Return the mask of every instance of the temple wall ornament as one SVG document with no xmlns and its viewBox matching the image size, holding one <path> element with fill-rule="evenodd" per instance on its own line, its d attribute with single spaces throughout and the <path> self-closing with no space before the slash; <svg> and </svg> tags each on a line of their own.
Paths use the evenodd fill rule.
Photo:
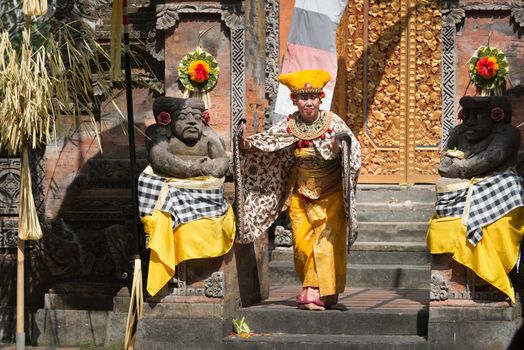
<svg viewBox="0 0 524 350">
<path fill-rule="evenodd" d="M 18 198 L 20 190 L 20 158 L 0 158 L 0 215 L 17 215 L 18 211 Z"/>
<path fill-rule="evenodd" d="M 430 295 L 430 300 L 433 301 L 442 301 L 447 300 L 449 296 L 448 291 L 449 293 L 446 283 L 445 279 L 441 276 L 437 274 L 433 274 L 431 278 Z"/>
<path fill-rule="evenodd" d="M 471 11 L 478 12 L 484 12 L 499 11 L 510 12 L 511 20 L 521 28 L 524 28 L 524 1 L 515 1 L 507 3 L 483 3 L 459 5 L 458 1 L 444 0 L 442 12 L 442 103 L 442 142 L 446 141 L 450 130 L 455 126 L 455 116 L 457 115 L 456 100 L 456 75 L 457 71 L 456 40 L 457 32 L 466 19 L 466 13 Z"/>
<path fill-rule="evenodd" d="M 205 288 L 204 292 L 206 297 L 215 298 L 222 298 L 224 295 L 224 272 L 214 272 L 205 282 Z"/>
<path fill-rule="evenodd" d="M 18 208 L 20 188 L 20 168 L 21 162 L 19 157 L 10 157 L 8 158 L 0 158 L 0 248 L 15 249 L 17 246 L 18 224 Z M 39 150 L 33 150 L 30 154 L 30 165 L 33 195 L 38 215 L 44 213 L 44 190 L 43 186 L 45 171 L 45 159 L 43 151 Z"/>
<path fill-rule="evenodd" d="M 275 245 L 280 246 L 284 246 L 288 247 L 292 246 L 292 236 L 291 231 L 280 225 L 275 227 L 275 236 L 274 241 Z"/>
<path fill-rule="evenodd" d="M 455 103 L 456 93 L 456 71 L 457 67 L 456 40 L 457 26 L 465 19 L 465 11 L 461 8 L 452 8 L 450 9 L 443 9 L 442 14 L 442 143 L 446 142 L 450 131 L 455 125 L 456 107 Z"/>
<path fill-rule="evenodd" d="M 152 56 L 160 61 L 164 61 L 165 48 L 164 41 L 167 32 L 172 30 L 180 20 L 180 14 L 215 14 L 220 15 L 222 22 L 230 29 L 231 51 L 231 126 L 230 134 L 234 136 L 237 126 L 244 117 L 245 107 L 245 32 L 244 7 L 242 3 L 234 4 L 211 3 L 203 4 L 196 2 L 185 2 L 183 3 L 170 3 L 157 5 L 156 10 L 156 22 L 154 30 L 149 32 L 146 46 Z"/>
<path fill-rule="evenodd" d="M 266 23 L 265 54 L 265 96 L 268 101 L 268 108 L 266 108 L 264 121 L 265 121 L 265 130 L 272 126 L 271 117 L 273 111 L 278 89 L 279 60 L 280 44 L 279 46 L 280 34 L 280 0 L 269 0 L 265 2 Z"/>
</svg>

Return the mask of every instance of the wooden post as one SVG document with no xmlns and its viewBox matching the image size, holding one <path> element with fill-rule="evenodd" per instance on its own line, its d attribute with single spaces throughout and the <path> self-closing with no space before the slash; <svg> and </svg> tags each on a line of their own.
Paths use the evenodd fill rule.
<svg viewBox="0 0 524 350">
<path fill-rule="evenodd" d="M 25 348 L 24 316 L 24 307 L 25 303 L 24 298 L 24 279 L 25 245 L 25 241 L 19 238 L 18 239 L 17 262 L 17 293 L 16 316 L 16 350 L 24 350 Z"/>
</svg>

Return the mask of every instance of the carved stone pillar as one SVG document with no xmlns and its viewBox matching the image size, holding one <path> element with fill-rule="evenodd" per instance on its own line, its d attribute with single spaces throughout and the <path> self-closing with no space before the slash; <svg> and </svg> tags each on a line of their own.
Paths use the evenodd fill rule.
<svg viewBox="0 0 524 350">
<path fill-rule="evenodd" d="M 433 254 L 431 264 L 431 276 L 428 342 L 430 349 L 441 349 L 470 348 L 483 349 L 506 348 L 520 324 L 520 305 L 512 305 L 504 294 L 485 282 L 466 267 L 456 262 L 450 254 Z M 511 41 L 519 41 L 524 14 L 522 1 L 510 3 L 496 2 L 478 2 L 451 0 L 443 1 L 442 20 L 442 142 L 446 142 L 449 133 L 455 124 L 458 100 L 465 94 L 475 95 L 474 87 L 468 84 L 469 80 L 467 62 L 478 46 L 487 44 L 488 36 L 493 35 L 490 42 L 491 46 L 505 50 L 508 56 L 519 57 L 518 50 L 512 46 Z M 516 64 L 518 59 L 512 58 Z"/>
<path fill-rule="evenodd" d="M 456 50 L 456 37 L 457 27 L 462 21 L 465 15 L 464 9 L 458 8 L 449 8 L 442 11 L 442 143 L 446 142 L 450 131 L 455 126 L 456 106 L 456 67 L 457 63 Z"/>
<path fill-rule="evenodd" d="M 164 79 L 166 95 L 181 96 L 183 92 L 178 82 L 178 66 L 182 57 L 199 46 L 213 55 L 217 59 L 220 71 L 218 83 L 210 93 L 212 104 L 210 108 L 211 119 L 210 124 L 230 146 L 240 120 L 244 118 L 245 110 L 245 75 L 246 77 L 244 6 L 243 2 L 193 1 L 166 1 L 166 3 L 156 5 L 156 21 L 153 29 L 149 32 L 148 47 L 150 54 L 159 61 L 164 63 Z M 225 255 L 217 258 L 196 259 L 184 262 L 177 266 L 174 278 L 155 296 L 148 299 L 143 325 L 139 330 L 139 344 L 146 344 L 148 335 L 145 329 L 157 319 L 169 315 L 185 315 L 180 318 L 191 318 L 193 309 L 198 317 L 215 320 L 231 316 L 238 305 L 239 299 L 236 259 L 234 249 Z M 184 310 L 189 310 L 187 315 Z"/>
</svg>

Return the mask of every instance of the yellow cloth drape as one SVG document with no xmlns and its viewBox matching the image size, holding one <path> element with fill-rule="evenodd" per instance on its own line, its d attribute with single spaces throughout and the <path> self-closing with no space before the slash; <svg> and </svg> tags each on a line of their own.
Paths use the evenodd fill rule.
<svg viewBox="0 0 524 350">
<path fill-rule="evenodd" d="M 172 231 L 172 220 L 170 214 L 155 209 L 152 215 L 142 217 L 145 232 L 149 234 L 150 259 L 147 284 L 147 290 L 153 297 L 174 276 L 175 268 L 180 262 L 191 259 L 217 257 L 226 254 L 231 248 L 234 242 L 235 226 L 235 220 L 233 211 L 230 206 L 224 216 L 198 219 L 178 226 Z"/>
<path fill-rule="evenodd" d="M 520 207 L 513 210 L 495 222 L 482 228 L 482 240 L 474 247 L 466 237 L 466 227 L 461 224 L 461 218 L 451 218 L 447 217 L 431 219 L 427 235 L 427 244 L 432 254 L 453 253 L 453 259 L 472 270 L 481 278 L 506 294 L 515 303 L 515 295 L 513 287 L 507 275 L 515 265 L 517 261 L 520 242 L 524 234 L 524 208 Z"/>
<path fill-rule="evenodd" d="M 296 193 L 292 194 L 289 212 L 293 241 L 295 269 L 302 282 L 303 287 L 314 287 L 319 288 L 320 296 L 324 296 L 338 294 L 344 291 L 346 279 L 346 219 L 342 192 L 338 191 L 331 194 L 327 194 L 316 200 L 306 202 Z"/>
</svg>

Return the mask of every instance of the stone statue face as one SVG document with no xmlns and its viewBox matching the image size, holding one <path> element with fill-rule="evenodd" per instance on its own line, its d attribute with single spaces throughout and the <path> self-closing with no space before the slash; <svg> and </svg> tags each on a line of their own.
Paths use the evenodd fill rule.
<svg viewBox="0 0 524 350">
<path fill-rule="evenodd" d="M 198 141 L 202 134 L 203 123 L 202 118 L 202 113 L 200 109 L 192 108 L 191 106 L 187 106 L 182 109 L 173 113 L 173 122 L 171 123 L 171 127 L 175 137 L 183 141 L 188 143 L 192 143 Z"/>
<path fill-rule="evenodd" d="M 463 123 L 465 131 L 464 132 L 465 137 L 469 142 L 474 143 L 482 140 L 489 136 L 493 131 L 495 123 L 490 117 L 491 111 L 487 109 L 483 108 L 464 108 L 463 113 Z"/>
</svg>

